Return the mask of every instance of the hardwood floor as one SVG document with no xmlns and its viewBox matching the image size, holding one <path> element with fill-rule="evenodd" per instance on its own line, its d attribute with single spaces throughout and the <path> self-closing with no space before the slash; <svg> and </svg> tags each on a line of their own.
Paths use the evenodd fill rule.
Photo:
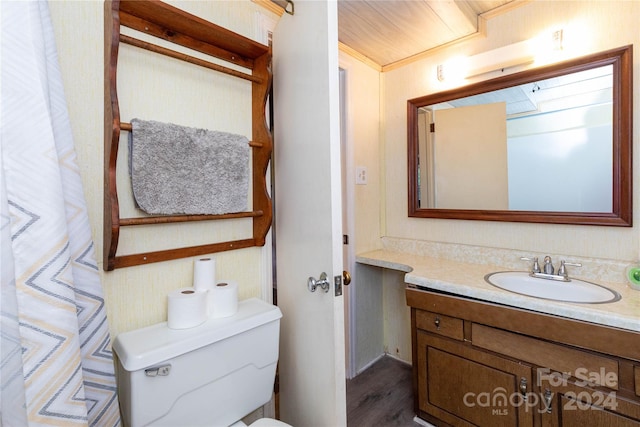
<svg viewBox="0 0 640 427">
<path fill-rule="evenodd" d="M 347 402 L 347 427 L 419 427 L 419 424 L 413 422 L 414 415 L 412 389 L 412 367 L 390 357 L 385 356 L 356 377 L 348 381 L 346 386 Z"/>
</svg>

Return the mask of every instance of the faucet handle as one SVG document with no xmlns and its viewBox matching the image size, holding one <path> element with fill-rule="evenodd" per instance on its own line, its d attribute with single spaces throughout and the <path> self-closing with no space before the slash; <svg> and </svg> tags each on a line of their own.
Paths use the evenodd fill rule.
<svg viewBox="0 0 640 427">
<path fill-rule="evenodd" d="M 582 267 L 582 264 L 580 263 L 575 263 L 569 262 L 562 260 L 561 263 L 562 264 L 570 266 Z"/>
<path fill-rule="evenodd" d="M 561 260 L 561 264 L 558 270 L 557 274 L 566 278 L 568 278 L 568 274 L 565 266 L 567 265 L 571 266 L 582 267 L 582 263 L 578 263 L 566 262 L 565 260 Z"/>
<path fill-rule="evenodd" d="M 532 261 L 533 263 L 531 270 L 532 273 L 540 273 L 541 271 L 538 260 L 538 257 L 532 257 L 534 258 L 526 257 L 521 257 L 520 259 L 524 261 Z"/>
</svg>

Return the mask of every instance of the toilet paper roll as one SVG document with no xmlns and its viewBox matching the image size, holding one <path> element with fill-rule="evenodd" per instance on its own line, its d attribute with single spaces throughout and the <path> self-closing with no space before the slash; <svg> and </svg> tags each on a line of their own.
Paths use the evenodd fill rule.
<svg viewBox="0 0 640 427">
<path fill-rule="evenodd" d="M 200 289 L 210 290 L 216 283 L 216 264 L 214 258 L 207 257 L 194 260 L 193 283 L 193 288 Z"/>
<path fill-rule="evenodd" d="M 218 282 L 215 287 L 210 292 L 210 316 L 214 318 L 219 318 L 232 316 L 237 312 L 238 300 L 238 287 L 237 283 L 230 281 Z"/>
<path fill-rule="evenodd" d="M 640 266 L 631 266 L 626 269 L 626 277 L 630 284 L 632 288 L 639 290 L 640 290 Z"/>
<path fill-rule="evenodd" d="M 168 326 L 171 329 L 185 329 L 197 326 L 205 322 L 208 318 L 207 307 L 207 295 L 208 291 L 188 287 L 174 290 L 168 294 L 168 314 L 167 312 Z"/>
</svg>

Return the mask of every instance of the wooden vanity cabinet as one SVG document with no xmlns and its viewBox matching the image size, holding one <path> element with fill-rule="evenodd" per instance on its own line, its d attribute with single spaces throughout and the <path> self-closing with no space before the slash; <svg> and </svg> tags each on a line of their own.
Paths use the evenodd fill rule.
<svg viewBox="0 0 640 427">
<path fill-rule="evenodd" d="M 407 302 L 411 309 L 414 391 L 414 408 L 419 417 L 436 426 L 608 426 L 640 426 L 640 333 L 464 298 L 454 295 L 411 288 L 406 289 Z"/>
<path fill-rule="evenodd" d="M 640 425 L 640 403 L 635 399 L 626 398 L 615 390 L 599 387 L 590 387 L 585 380 L 569 379 L 557 376 L 549 380 L 543 378 L 540 382 L 540 396 L 546 396 L 545 407 L 541 409 L 542 427 L 570 426 L 636 427 Z"/>
<path fill-rule="evenodd" d="M 451 425 L 469 426 L 473 425 L 498 427 L 517 426 L 533 426 L 533 410 L 524 405 L 510 406 L 509 401 L 510 397 L 519 403 L 531 390 L 532 374 L 531 367 L 483 351 L 479 351 L 470 346 L 418 330 L 417 337 L 417 352 L 419 409 L 423 413 L 428 414 Z"/>
</svg>

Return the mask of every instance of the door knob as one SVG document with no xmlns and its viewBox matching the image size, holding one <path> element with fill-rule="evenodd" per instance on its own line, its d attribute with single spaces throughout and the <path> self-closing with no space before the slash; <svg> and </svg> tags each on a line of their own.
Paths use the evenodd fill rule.
<svg viewBox="0 0 640 427">
<path fill-rule="evenodd" d="M 317 281 L 314 277 L 309 277 L 308 280 L 308 288 L 310 292 L 315 292 L 318 286 L 322 288 L 325 292 L 328 292 L 330 287 L 330 283 L 327 279 L 327 274 L 323 272 L 324 273 L 321 273 L 320 277 Z"/>
<path fill-rule="evenodd" d="M 347 271 L 343 271 L 343 283 L 345 286 L 350 284 L 351 282 L 351 276 L 349 272 Z"/>
</svg>

